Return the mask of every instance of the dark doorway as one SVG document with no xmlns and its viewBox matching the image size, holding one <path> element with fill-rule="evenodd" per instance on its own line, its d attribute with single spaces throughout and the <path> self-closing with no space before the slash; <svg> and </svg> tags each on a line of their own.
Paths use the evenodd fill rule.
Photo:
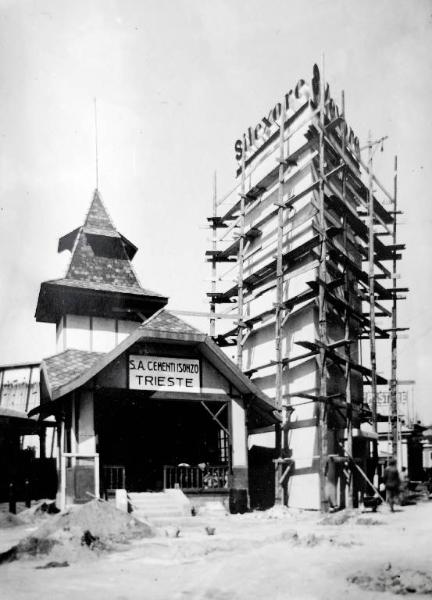
<svg viewBox="0 0 432 600">
<path fill-rule="evenodd" d="M 96 396 L 95 411 L 95 422 L 101 466 L 123 467 L 126 481 L 125 488 L 132 492 L 161 490 L 163 486 L 163 466 L 175 466 L 184 463 L 192 466 L 204 462 L 211 464 L 221 464 L 220 437 L 220 428 L 204 408 L 199 401 L 156 401 L 140 392 L 116 393 L 110 391 L 101 393 Z"/>
<path fill-rule="evenodd" d="M 249 474 L 250 504 L 252 509 L 264 510 L 273 506 L 275 502 L 275 469 L 273 461 L 276 457 L 276 449 L 257 446 L 252 446 L 249 452 Z"/>
</svg>

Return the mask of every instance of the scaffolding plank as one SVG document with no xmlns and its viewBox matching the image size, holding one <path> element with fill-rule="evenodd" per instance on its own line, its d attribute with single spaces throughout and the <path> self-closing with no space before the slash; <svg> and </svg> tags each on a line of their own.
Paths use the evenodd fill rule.
<svg viewBox="0 0 432 600">
<path fill-rule="evenodd" d="M 243 282 L 243 286 L 252 289 L 258 285 L 264 283 L 267 278 L 274 275 L 276 264 L 276 259 L 272 258 L 270 261 L 261 267 L 255 272 L 244 278 Z M 299 246 L 284 253 L 282 260 L 285 267 L 288 264 L 296 261 L 300 258 L 306 255 L 315 247 L 320 243 L 320 236 L 316 235 Z M 218 302 L 228 301 L 232 297 L 236 295 L 238 290 L 238 285 L 236 284 L 226 291 L 220 294 Z"/>
<path fill-rule="evenodd" d="M 248 201 L 254 201 L 261 195 L 275 185 L 279 179 L 279 165 L 277 165 L 272 170 L 263 177 L 244 194 L 244 199 Z M 240 207 L 240 200 L 237 200 L 220 219 L 225 220 L 234 218 Z M 291 154 L 288 158 L 291 162 L 293 161 L 297 162 L 298 158 L 306 151 L 310 144 L 307 140 L 306 143 Z M 290 166 L 284 166 L 284 174 L 292 167 Z"/>
<path fill-rule="evenodd" d="M 219 216 L 210 216 L 212 217 L 207 217 L 207 221 L 208 221 L 211 227 L 218 228 L 227 228 L 227 224 L 223 222 L 222 218 Z"/>
<path fill-rule="evenodd" d="M 367 172 L 367 169 L 362 161 L 358 157 L 354 158 L 349 156 L 343 149 L 340 144 L 340 140 L 337 140 L 335 132 L 326 132 L 324 130 L 326 141 L 328 140 L 337 152 L 344 160 L 349 169 L 347 175 L 352 177 L 353 183 L 361 190 L 360 194 L 363 193 L 363 202 L 367 202 L 368 194 L 368 189 L 359 177 L 358 168 L 359 163 Z M 374 207 L 374 211 L 381 220 L 386 224 L 391 224 L 394 222 L 390 212 L 386 210 L 382 204 L 374 197 L 373 201 Z M 374 177 L 375 181 L 382 187 L 378 180 Z M 319 124 L 314 126 L 318 129 L 321 125 Z M 348 181 L 347 184 L 349 186 Z"/>
<path fill-rule="evenodd" d="M 369 285 L 369 278 L 368 274 L 355 264 L 353 260 L 340 248 L 339 248 L 334 242 L 329 250 L 329 254 L 333 257 L 336 253 L 336 260 L 351 270 L 357 278 L 358 280 L 362 282 L 367 286 Z M 379 298 L 383 299 L 382 298 L 386 297 L 387 290 L 382 285 L 375 281 L 375 290 Z"/>
<path fill-rule="evenodd" d="M 230 255 L 224 254 L 224 252 L 220 250 L 208 250 L 205 252 L 205 256 L 209 257 L 206 262 L 236 262 L 236 259 L 231 257 Z"/>
<path fill-rule="evenodd" d="M 356 235 L 358 235 L 367 245 L 369 240 L 369 231 L 367 226 L 359 217 L 355 209 L 346 202 L 343 198 L 342 192 L 338 188 L 335 183 L 327 180 L 326 184 L 330 191 L 333 195 L 326 198 L 326 202 L 330 204 L 336 211 L 343 214 Z M 384 259 L 393 259 L 393 253 L 391 250 L 390 245 L 385 245 L 382 241 L 375 237 L 375 264 L 385 272 L 390 273 L 384 267 L 377 262 L 378 261 Z"/>
<path fill-rule="evenodd" d="M 363 375 L 367 376 L 371 376 L 371 370 L 368 368 L 353 361 L 347 361 L 347 359 L 343 357 L 338 354 L 333 350 L 325 345 L 316 340 L 315 342 L 305 341 L 300 341 L 295 343 L 310 350 L 318 350 L 323 347 L 326 349 L 327 358 L 343 366 L 348 364 L 350 368 L 357 371 Z M 388 383 L 387 379 L 377 374 L 377 383 L 384 385 Z"/>
</svg>

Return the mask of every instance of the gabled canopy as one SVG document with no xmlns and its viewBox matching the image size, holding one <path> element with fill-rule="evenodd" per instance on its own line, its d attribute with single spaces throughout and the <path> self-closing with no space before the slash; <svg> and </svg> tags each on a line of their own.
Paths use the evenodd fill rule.
<svg viewBox="0 0 432 600">
<path fill-rule="evenodd" d="M 239 393 L 247 399 L 251 410 L 259 413 L 261 419 L 266 425 L 276 423 L 278 420 L 274 413 L 275 409 L 271 400 L 242 373 L 209 336 L 197 330 L 165 309 L 161 309 L 141 325 L 127 338 L 109 353 L 97 353 L 74 350 L 69 350 L 44 360 L 42 364 L 42 377 L 47 394 L 46 400 L 49 404 L 45 403 L 33 411 L 48 414 L 56 408 L 51 401 L 58 401 L 86 384 L 106 367 L 138 342 L 166 342 L 192 345 L 218 371 L 226 378 Z"/>
</svg>

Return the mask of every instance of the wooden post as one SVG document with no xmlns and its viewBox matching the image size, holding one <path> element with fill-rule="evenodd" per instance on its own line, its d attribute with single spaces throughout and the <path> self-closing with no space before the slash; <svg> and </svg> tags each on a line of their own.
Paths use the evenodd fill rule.
<svg viewBox="0 0 432 600">
<path fill-rule="evenodd" d="M 79 427 L 77 418 L 79 414 L 80 408 L 79 406 L 77 412 L 77 401 L 80 402 L 80 395 L 77 396 L 74 391 L 72 394 L 71 403 L 71 452 L 76 455 L 78 451 L 78 427 Z M 74 469 L 76 466 L 76 458 L 74 455 L 71 460 L 71 465 Z"/>
<path fill-rule="evenodd" d="M 28 412 L 29 410 L 29 404 L 31 392 L 32 378 L 33 371 L 33 367 L 30 367 L 29 378 L 27 390 L 26 399 L 26 406 L 25 411 Z"/>
<path fill-rule="evenodd" d="M 369 236 L 368 234 L 369 248 L 368 258 L 369 264 L 369 278 L 368 276 L 369 290 L 370 318 L 370 353 L 371 375 L 372 420 L 373 430 L 377 434 L 377 383 L 376 360 L 375 316 L 375 292 L 374 245 L 374 204 L 373 181 L 373 145 L 371 133 L 369 131 L 368 148 L 368 212 Z M 377 468 L 378 462 L 378 441 L 373 439 L 373 457 L 374 473 Z"/>
<path fill-rule="evenodd" d="M 13 514 L 16 514 L 16 498 L 15 487 L 13 482 L 12 481 L 9 485 L 8 494 L 9 492 L 9 512 Z"/>
<path fill-rule="evenodd" d="M 328 503 L 326 487 L 327 476 L 326 471 L 328 452 L 328 441 L 327 406 L 325 402 L 327 391 L 326 352 L 323 345 L 327 343 L 327 332 L 325 291 L 324 287 L 327 277 L 326 259 L 327 255 L 326 232 L 324 179 L 325 175 L 324 149 L 325 105 L 324 59 L 323 57 L 320 85 L 319 117 L 320 121 L 319 136 L 319 220 L 321 245 L 319 263 L 319 277 L 320 281 L 319 290 L 319 339 L 321 343 L 320 352 L 320 393 L 321 403 L 317 403 L 317 409 L 319 417 L 320 468 L 320 498 L 321 510 L 325 512 L 328 510 Z"/>
<path fill-rule="evenodd" d="M 279 411 L 282 407 L 283 366 L 282 359 L 281 326 L 282 322 L 283 300 L 283 267 L 282 263 L 283 243 L 283 232 L 284 210 L 283 204 L 284 188 L 284 133 L 285 119 L 284 102 L 281 102 L 281 108 L 279 146 L 279 172 L 278 201 L 277 224 L 277 245 L 276 268 L 276 294 L 275 317 L 275 344 L 276 364 L 275 393 L 276 405 Z"/>
<path fill-rule="evenodd" d="M 39 454 L 41 459 L 45 459 L 46 457 L 46 429 L 43 423 L 39 426 L 41 427 L 39 433 Z"/>
<path fill-rule="evenodd" d="M 65 429 L 64 415 L 63 414 L 60 426 L 60 442 L 59 446 L 60 474 L 60 510 L 65 510 L 66 504 L 66 459 L 64 455 Z"/>
<path fill-rule="evenodd" d="M 243 286 L 244 237 L 245 213 L 245 152 L 243 152 L 242 159 L 240 206 L 239 231 L 238 267 L 238 321 L 237 344 L 237 365 L 241 371 L 243 369 L 243 315 L 244 291 Z"/>
<path fill-rule="evenodd" d="M 99 455 L 97 452 L 94 457 L 95 482 L 95 494 L 96 498 L 100 498 L 100 464 Z"/>
<path fill-rule="evenodd" d="M 398 460 L 398 417 L 397 394 L 397 305 L 396 282 L 397 262 L 396 258 L 393 258 L 392 270 L 393 280 L 392 318 L 391 333 L 391 368 L 390 391 L 390 410 L 391 432 L 391 452 L 394 459 Z M 398 169 L 397 156 L 394 157 L 394 216 L 392 236 L 394 246 L 397 241 L 397 171 Z"/>
<path fill-rule="evenodd" d="M 26 508 L 30 508 L 31 506 L 31 489 L 30 480 L 26 479 L 24 484 L 24 488 L 25 504 Z"/>
<path fill-rule="evenodd" d="M 350 305 L 350 281 L 349 270 L 346 268 L 344 276 L 344 287 L 345 301 L 347 305 L 344 312 L 344 337 L 346 341 L 345 346 L 346 363 L 345 370 L 345 390 L 346 412 L 347 450 L 349 455 L 353 455 L 353 436 L 352 413 L 351 378 L 351 345 L 350 341 L 351 335 L 350 318 L 348 306 Z M 347 502 L 348 508 L 353 508 L 354 502 L 354 488 L 353 484 L 354 480 L 352 468 L 348 484 L 348 495 Z M 346 253 L 348 256 L 348 238 L 347 231 L 348 225 L 346 211 L 343 217 L 343 245 Z M 346 202 L 346 176 L 345 167 L 342 170 L 342 193 L 344 202 Z M 342 147 L 344 153 L 346 150 L 346 128 L 342 127 Z M 342 93 L 342 115 L 346 123 L 345 106 L 345 98 L 343 90 Z"/>
<path fill-rule="evenodd" d="M 217 209 L 217 185 L 216 172 L 214 172 L 213 189 L 213 210 L 212 233 L 212 249 L 215 253 L 217 249 L 217 229 L 216 225 Z M 210 308 L 211 317 L 210 320 L 210 336 L 215 338 L 216 332 L 216 318 L 212 315 L 215 315 L 216 307 L 214 295 L 211 297 Z M 215 254 L 214 253 L 212 258 L 211 279 L 211 288 L 212 294 L 216 293 L 216 281 L 217 271 Z"/>
<path fill-rule="evenodd" d="M 368 214 L 369 234 L 368 238 L 369 244 L 368 262 L 369 268 L 369 293 L 370 315 L 370 351 L 371 373 L 372 420 L 374 433 L 377 433 L 377 385 L 376 362 L 375 316 L 375 288 L 374 283 L 375 279 L 374 264 L 374 205 L 373 182 L 372 160 L 373 158 L 373 146 L 370 132 L 369 131 L 368 148 Z"/>
</svg>

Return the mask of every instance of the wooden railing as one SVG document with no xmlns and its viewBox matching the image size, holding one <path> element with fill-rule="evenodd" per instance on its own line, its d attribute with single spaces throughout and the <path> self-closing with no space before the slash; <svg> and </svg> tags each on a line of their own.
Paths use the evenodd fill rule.
<svg viewBox="0 0 432 600">
<path fill-rule="evenodd" d="M 226 490 L 228 487 L 228 466 L 224 465 L 220 466 L 208 466 L 204 467 L 194 466 L 172 466 L 164 465 L 163 472 L 164 489 L 180 488 L 184 491 L 211 491 Z"/>
<path fill-rule="evenodd" d="M 117 489 L 125 489 L 126 485 L 125 476 L 125 467 L 121 465 L 104 465 L 102 469 L 103 471 L 103 484 L 105 492 L 113 491 Z"/>
</svg>

